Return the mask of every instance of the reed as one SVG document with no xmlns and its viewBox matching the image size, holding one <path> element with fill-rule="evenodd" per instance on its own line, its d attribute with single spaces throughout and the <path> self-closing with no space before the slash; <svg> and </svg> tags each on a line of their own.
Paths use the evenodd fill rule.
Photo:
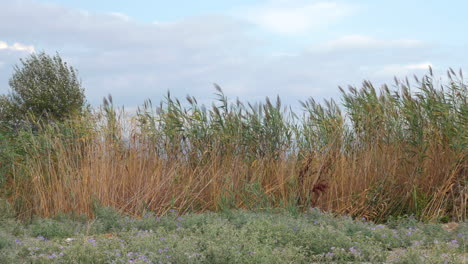
<svg viewBox="0 0 468 264">
<path fill-rule="evenodd" d="M 416 78 L 411 88 L 410 82 L 397 80 L 391 89 L 385 85 L 378 91 L 368 80 L 359 88 L 341 89 L 341 104 L 331 100 L 320 104 L 311 99 L 302 102 L 303 113 L 295 113 L 281 103 L 280 97 L 255 104 L 228 100 L 220 88 L 216 86 L 217 99 L 210 108 L 200 105 L 194 97 L 188 96 L 185 104 L 168 94 L 157 107 L 149 100 L 142 105 L 135 116 L 129 118 L 123 109 L 116 109 L 110 96 L 95 113 L 54 124 L 37 124 L 38 131 L 24 131 L 7 141 L 16 146 L 15 154 L 1 160 L 2 168 L 9 167 L 3 174 L 3 194 L 14 206 L 18 215 L 23 218 L 35 215 L 48 217 L 63 213 L 82 213 L 92 216 L 94 203 L 116 208 L 129 214 L 140 215 L 152 210 L 160 215 L 173 208 L 185 213 L 230 208 L 261 208 L 284 207 L 300 209 L 319 207 L 325 210 L 381 221 L 393 216 L 413 214 L 422 219 L 445 219 L 466 220 L 467 196 L 467 86 L 461 74 L 449 69 L 446 83 L 439 84 L 432 75 L 432 71 L 421 79 Z"/>
</svg>

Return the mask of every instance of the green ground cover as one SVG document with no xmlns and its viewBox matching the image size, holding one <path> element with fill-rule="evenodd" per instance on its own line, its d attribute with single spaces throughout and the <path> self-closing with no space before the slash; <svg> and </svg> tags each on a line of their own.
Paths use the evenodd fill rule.
<svg viewBox="0 0 468 264">
<path fill-rule="evenodd" d="M 0 263 L 316 263 L 320 262 L 341 263 L 465 263 L 468 223 L 460 223 L 451 231 L 446 231 L 440 223 L 421 223 L 411 217 L 388 222 L 384 224 L 375 224 L 364 219 L 355 219 L 323 213 L 315 209 L 302 213 L 270 210 L 266 211 L 230 211 L 215 213 L 180 215 L 174 210 L 160 217 L 150 213 L 141 218 L 135 218 L 122 215 L 109 208 L 97 208 L 96 218 L 91 220 L 85 218 L 64 216 L 53 219 L 35 219 L 21 223 L 8 215 L 2 217 L 0 227 Z"/>
</svg>

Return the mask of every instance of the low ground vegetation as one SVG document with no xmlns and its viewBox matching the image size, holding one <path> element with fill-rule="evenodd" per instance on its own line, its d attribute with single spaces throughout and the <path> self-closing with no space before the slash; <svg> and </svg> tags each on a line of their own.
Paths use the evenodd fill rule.
<svg viewBox="0 0 468 264">
<path fill-rule="evenodd" d="M 176 210 L 172 210 L 162 217 L 149 212 L 139 219 L 125 216 L 110 208 L 96 208 L 96 218 L 92 220 L 78 217 L 62 216 L 51 219 L 34 219 L 27 223 L 21 223 L 11 218 L 3 218 L 0 225 L 0 263 L 7 263 L 312 263 L 317 262 L 340 263 L 358 262 L 377 263 L 461 263 L 466 260 L 468 223 L 460 223 L 450 232 L 442 228 L 441 224 L 424 224 L 411 217 L 378 225 L 364 219 L 354 220 L 349 217 L 335 216 L 313 209 L 299 214 L 282 210 L 275 210 L 251 212 L 245 211 L 226 211 L 219 213 L 192 214 L 180 216 Z"/>
</svg>

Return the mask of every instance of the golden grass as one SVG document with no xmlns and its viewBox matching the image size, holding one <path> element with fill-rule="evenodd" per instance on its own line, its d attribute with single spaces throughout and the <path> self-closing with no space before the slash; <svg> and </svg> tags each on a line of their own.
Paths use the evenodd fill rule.
<svg viewBox="0 0 468 264">
<path fill-rule="evenodd" d="M 297 123 L 282 110 L 278 99 L 275 106 L 268 99 L 264 105 L 245 107 L 240 103 L 230 105 L 220 90 L 220 105 L 208 111 L 197 105 L 195 98 L 187 98 L 191 106 L 187 109 L 168 96 L 166 104 L 155 113 L 149 102 L 130 123 L 123 120 L 108 99 L 99 113 L 59 125 L 46 125 L 41 128 L 39 134 L 28 138 L 25 154 L 13 166 L 6 185 L 7 195 L 21 217 L 36 215 L 48 217 L 63 213 L 82 213 L 92 216 L 94 203 L 116 208 L 129 214 L 140 215 L 149 210 L 162 214 L 172 208 L 184 212 L 198 212 L 225 208 L 308 207 L 314 206 L 326 210 L 380 221 L 390 216 L 414 214 L 423 219 L 437 219 L 448 217 L 458 220 L 466 219 L 467 198 L 466 119 L 466 86 L 462 83 L 445 94 L 431 87 L 414 96 L 404 89 L 400 93 L 383 90 L 379 96 L 368 83 L 363 89 L 344 92 L 346 116 L 332 101 L 322 107 L 311 100 L 304 104 L 306 116 Z M 458 92 L 462 98 L 449 100 L 449 92 Z"/>
</svg>

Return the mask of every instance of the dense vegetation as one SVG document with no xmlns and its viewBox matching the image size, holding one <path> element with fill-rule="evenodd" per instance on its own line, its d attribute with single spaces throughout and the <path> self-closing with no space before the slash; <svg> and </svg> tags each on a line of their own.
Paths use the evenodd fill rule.
<svg viewBox="0 0 468 264">
<path fill-rule="evenodd" d="M 77 71 L 72 67 L 67 65 L 58 54 L 54 56 L 49 56 L 43 52 L 38 54 L 33 54 L 25 60 L 21 59 L 21 66 L 14 66 L 14 72 L 9 82 L 12 89 L 11 93 L 0 97 L 0 120 L 1 124 L 15 127 L 24 126 L 24 122 L 31 118 L 35 120 L 62 121 L 70 117 L 74 114 L 79 114 L 85 109 L 85 101 L 84 90 L 81 86 L 81 83 L 77 76 Z"/>
<path fill-rule="evenodd" d="M 393 87 L 383 86 L 379 91 L 367 80 L 361 88 L 341 89 L 341 104 L 332 100 L 319 104 L 311 98 L 302 103 L 303 111 L 296 114 L 281 104 L 280 98 L 254 104 L 228 100 L 216 85 L 218 100 L 209 108 L 197 103 L 197 99 L 188 95 L 186 104 L 168 94 L 157 107 L 147 100 L 134 117 L 114 106 L 111 97 L 105 99 L 103 105 L 94 111 L 84 111 L 84 99 L 80 99 L 81 89 L 75 72 L 58 59 L 36 58 L 38 63 L 51 64 L 45 74 L 66 71 L 58 80 L 69 80 L 58 88 L 70 87 L 63 96 L 56 96 L 54 87 L 51 93 L 40 93 L 51 87 L 49 83 L 31 86 L 44 100 L 26 107 L 26 100 L 15 101 L 29 114 L 16 115 L 17 108 L 7 108 L 12 101 L 6 95 L 0 102 L 0 116 L 19 116 L 28 121 L 18 128 L 3 118 L 0 133 L 0 195 L 12 205 L 17 216 L 24 219 L 34 216 L 50 217 L 65 213 L 93 215 L 93 203 L 113 207 L 128 214 L 141 215 L 150 210 L 160 216 L 173 207 L 182 213 L 212 211 L 234 208 L 256 209 L 275 208 L 302 211 L 310 207 L 380 221 L 396 216 L 411 215 L 424 220 L 465 220 L 467 204 L 467 86 L 462 76 L 449 69 L 447 78 L 439 83 L 432 73 L 412 82 L 396 80 Z M 14 91 L 22 91 L 22 83 L 14 75 L 10 83 Z M 70 97 L 76 98 L 70 111 L 61 99 Z M 27 60 L 23 68 L 16 68 L 18 74 L 29 68 Z M 31 98 L 35 93 L 25 93 L 23 97 Z M 31 83 L 42 83 L 41 78 Z M 35 71 L 42 68 L 30 67 Z"/>
<path fill-rule="evenodd" d="M 140 219 L 125 217 L 109 208 L 95 208 L 96 219 L 90 220 L 60 216 L 55 219 L 35 219 L 26 223 L 21 223 L 9 218 L 0 219 L 0 263 L 282 263 L 408 263 L 465 263 L 468 228 L 467 223 L 462 223 L 452 230 L 448 231 L 438 224 L 423 224 L 412 218 L 407 218 L 389 222 L 385 225 L 377 225 L 364 219 L 354 221 L 348 217 L 337 217 L 314 210 L 310 210 L 303 214 L 293 214 L 277 210 L 265 212 L 226 211 L 218 214 L 212 213 L 180 215 L 174 210 L 161 217 L 148 213 Z"/>
</svg>

